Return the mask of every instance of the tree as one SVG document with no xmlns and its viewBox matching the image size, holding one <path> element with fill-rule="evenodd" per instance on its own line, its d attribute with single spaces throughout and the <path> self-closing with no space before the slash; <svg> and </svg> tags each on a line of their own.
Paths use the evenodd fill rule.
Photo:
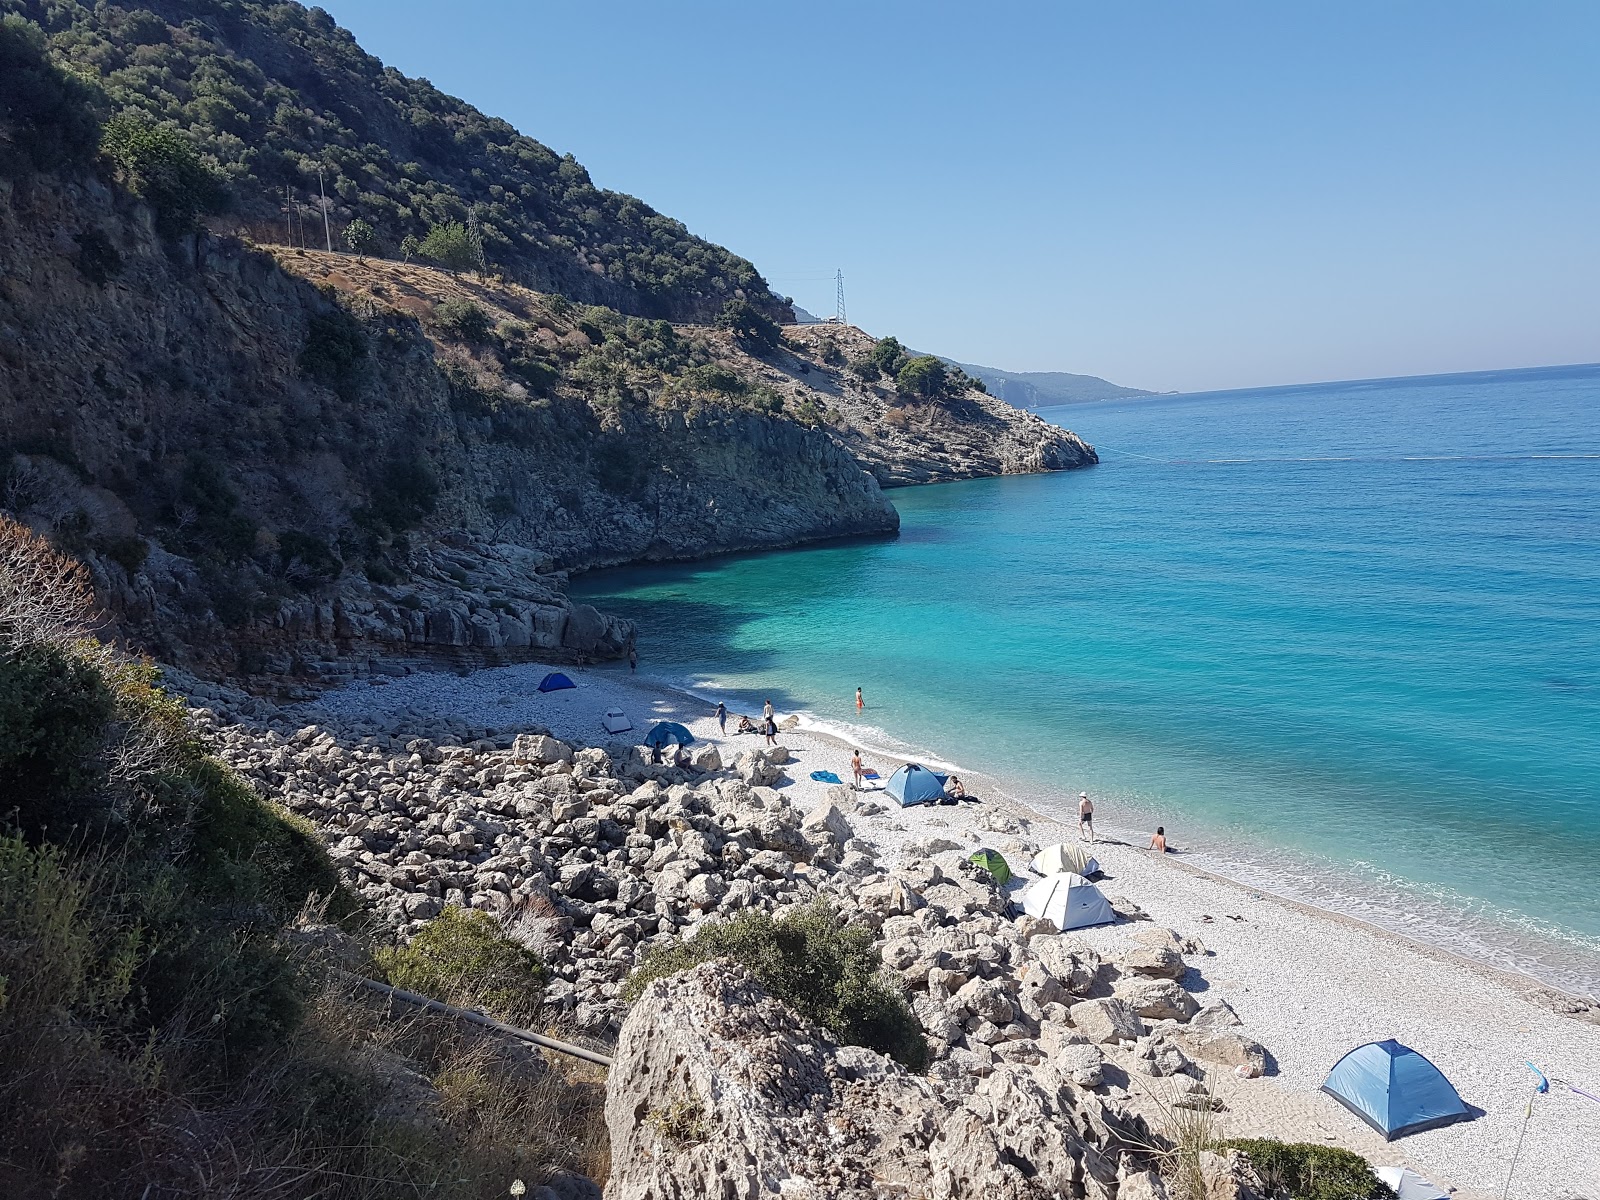
<svg viewBox="0 0 1600 1200">
<path fill-rule="evenodd" d="M 155 209 L 159 226 L 170 236 L 189 231 L 200 214 L 222 209 L 226 196 L 222 179 L 203 160 L 184 134 L 170 127 L 151 124 L 143 115 L 124 111 L 106 125 L 100 149 L 114 165 L 123 184 Z"/>
<path fill-rule="evenodd" d="M 944 364 L 936 356 L 924 355 L 908 360 L 896 375 L 896 386 L 900 391 L 930 398 L 940 395 L 947 388 L 948 378 Z"/>
<path fill-rule="evenodd" d="M 400 247 L 403 262 L 409 262 L 412 257 L 419 254 L 421 242 L 413 235 L 408 234 L 401 240 Z"/>
<path fill-rule="evenodd" d="M 747 349 L 757 352 L 774 350 L 777 346 L 781 336 L 779 328 L 775 322 L 744 299 L 732 299 L 727 301 L 717 321 L 717 327 L 732 331 L 738 341 Z"/>
<path fill-rule="evenodd" d="M 888 336 L 877 341 L 867 356 L 867 360 L 884 374 L 892 377 L 897 375 L 900 370 L 906 363 L 909 356 L 904 348 L 894 336 Z"/>
<path fill-rule="evenodd" d="M 418 246 L 418 252 L 421 256 L 432 260 L 453 273 L 482 267 L 481 247 L 474 241 L 466 227 L 458 222 L 445 222 L 431 227 L 427 235 Z"/>
<path fill-rule="evenodd" d="M 372 226 L 364 220 L 357 218 L 348 224 L 344 233 L 344 239 L 348 247 L 359 257 L 364 257 L 365 252 L 370 248 L 376 239 L 376 233 Z"/>
</svg>

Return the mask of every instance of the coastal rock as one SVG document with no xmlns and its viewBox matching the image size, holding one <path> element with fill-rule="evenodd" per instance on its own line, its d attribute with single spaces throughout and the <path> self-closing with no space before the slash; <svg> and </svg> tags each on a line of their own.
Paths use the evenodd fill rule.
<svg viewBox="0 0 1600 1200">
<path fill-rule="evenodd" d="M 516 737 L 512 750 L 513 760 L 520 763 L 549 764 L 570 761 L 572 757 L 572 748 L 555 738 L 541 734 L 526 734 Z"/>
<path fill-rule="evenodd" d="M 1223 1030 L 1239 1027 L 1243 1023 L 1231 1005 L 1223 998 L 1202 1007 L 1192 1018 L 1190 1024 L 1192 1029 Z"/>
<path fill-rule="evenodd" d="M 845 816 L 835 804 L 824 803 L 807 814 L 802 821 L 802 829 L 807 833 L 819 835 L 842 847 L 854 836 L 854 832 Z"/>
<path fill-rule="evenodd" d="M 913 1075 L 871 1051 L 839 1046 L 766 994 L 741 968 L 715 961 L 648 985 L 623 1024 L 607 1083 L 606 1111 L 613 1167 L 605 1190 L 606 1200 L 689 1200 L 712 1196 L 865 1200 L 886 1195 L 926 1195 L 935 1200 L 1040 1200 L 1069 1194 L 1111 1200 L 1116 1185 L 1116 1154 L 1100 1148 L 1110 1137 L 1089 1113 L 1066 1108 L 1021 1066 L 1000 1063 L 968 1094 Z"/>
<path fill-rule="evenodd" d="M 1121 1000 L 1109 998 L 1098 998 L 1079 1002 L 1070 1006 L 1069 1013 L 1072 1025 L 1092 1041 L 1098 1043 L 1114 1043 L 1120 1041 L 1133 1041 L 1145 1034 L 1144 1022 L 1131 1007 Z"/>
<path fill-rule="evenodd" d="M 1118 981 L 1113 991 L 1116 998 L 1124 1001 L 1146 1020 L 1162 1020 L 1187 1021 L 1198 1012 L 1199 1005 L 1192 995 L 1171 979 L 1129 977 Z"/>
<path fill-rule="evenodd" d="M 1134 946 L 1117 960 L 1117 965 L 1123 972 L 1138 975 L 1178 980 L 1184 976 L 1188 968 L 1182 957 L 1176 950 L 1164 945 L 1152 946 Z"/>
<path fill-rule="evenodd" d="M 1195 1029 L 1191 1027 L 1175 1034 L 1178 1044 L 1196 1059 L 1229 1068 L 1245 1077 L 1252 1078 L 1263 1075 L 1268 1068 L 1268 1056 L 1264 1047 L 1253 1039 L 1234 1030 L 1209 1028 Z"/>
</svg>

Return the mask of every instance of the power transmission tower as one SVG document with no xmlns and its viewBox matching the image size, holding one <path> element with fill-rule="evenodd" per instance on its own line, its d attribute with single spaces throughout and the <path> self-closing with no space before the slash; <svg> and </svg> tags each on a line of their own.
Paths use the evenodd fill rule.
<svg viewBox="0 0 1600 1200">
<path fill-rule="evenodd" d="M 836 318 L 840 325 L 847 324 L 844 285 L 844 277 L 841 269 L 837 269 L 835 278 L 836 286 Z"/>
</svg>

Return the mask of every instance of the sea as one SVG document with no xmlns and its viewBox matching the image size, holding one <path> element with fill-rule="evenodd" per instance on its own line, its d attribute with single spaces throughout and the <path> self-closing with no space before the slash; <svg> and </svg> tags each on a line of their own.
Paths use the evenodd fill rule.
<svg viewBox="0 0 1600 1200">
<path fill-rule="evenodd" d="M 1268 388 L 1064 406 L 1040 414 L 1095 444 L 1102 462 L 1089 469 L 894 490 L 899 536 L 697 562 L 593 572 L 574 581 L 576 595 L 639 623 L 642 670 L 749 712 L 766 700 L 863 746 L 979 773 L 1040 813 L 1071 818 L 1079 791 L 1089 791 L 1106 828 L 1142 840 L 1157 823 L 1195 865 L 1583 995 L 1600 994 L 1600 364 Z"/>
</svg>

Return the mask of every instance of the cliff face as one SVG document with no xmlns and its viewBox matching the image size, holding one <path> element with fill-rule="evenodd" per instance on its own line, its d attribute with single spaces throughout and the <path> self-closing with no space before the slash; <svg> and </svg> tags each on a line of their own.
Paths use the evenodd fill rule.
<svg viewBox="0 0 1600 1200">
<path fill-rule="evenodd" d="M 444 363 L 410 311 L 295 278 L 269 256 L 200 232 L 173 244 L 156 236 L 147 211 L 98 181 L 37 177 L 0 183 L 0 464 L 5 506 L 83 556 L 124 631 L 165 659 L 232 674 L 325 677 L 364 670 L 371 656 L 447 650 L 470 658 L 525 653 L 548 657 L 618 654 L 632 635 L 627 626 L 565 602 L 561 569 L 892 531 L 898 520 L 876 483 L 832 437 L 780 415 L 710 398 L 675 408 L 613 394 L 606 404 L 559 385 L 538 396 L 497 391 L 466 353 Z M 567 328 L 554 336 L 590 343 Z"/>
</svg>

